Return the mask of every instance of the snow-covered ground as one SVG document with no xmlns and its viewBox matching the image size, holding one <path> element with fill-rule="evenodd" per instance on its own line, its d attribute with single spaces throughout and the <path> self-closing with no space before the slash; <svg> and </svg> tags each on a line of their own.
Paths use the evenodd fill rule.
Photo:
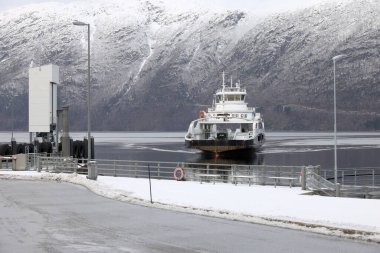
<svg viewBox="0 0 380 253">
<path fill-rule="evenodd" d="M 298 188 L 263 186 L 236 185 L 221 183 L 214 184 L 194 182 L 159 180 L 152 180 L 152 188 L 153 204 L 150 203 L 149 184 L 148 179 L 128 178 L 99 176 L 96 181 L 86 179 L 85 175 L 69 174 L 54 174 L 44 172 L 40 173 L 32 171 L 0 171 L 0 179 L 55 180 L 59 182 L 63 181 L 82 185 L 94 192 L 105 197 L 137 204 L 223 218 L 285 227 L 366 240 L 380 242 L 380 200 L 370 199 L 338 198 L 310 195 Z"/>
</svg>

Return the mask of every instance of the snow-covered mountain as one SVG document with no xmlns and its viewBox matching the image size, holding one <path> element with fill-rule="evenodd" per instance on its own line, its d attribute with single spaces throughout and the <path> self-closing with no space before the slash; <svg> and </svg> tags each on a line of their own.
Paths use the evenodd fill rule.
<svg viewBox="0 0 380 253">
<path fill-rule="evenodd" d="M 380 22 L 378 16 L 380 12 L 380 3 L 375 0 L 348 1 L 322 5 L 300 11 L 259 18 L 250 13 L 237 10 L 210 9 L 199 5 L 174 9 L 167 1 L 151 0 L 107 1 L 95 0 L 90 3 L 86 0 L 68 4 L 50 3 L 30 5 L 0 13 L 0 130 L 10 130 L 10 123 L 6 121 L 14 107 L 17 127 L 27 129 L 27 76 L 29 67 L 52 63 L 61 66 L 61 82 L 59 90 L 60 105 L 70 104 L 71 129 L 85 129 L 86 122 L 87 48 L 87 33 L 84 27 L 72 26 L 73 19 L 91 23 L 91 63 L 93 94 L 93 124 L 95 130 L 184 130 L 200 109 L 206 109 L 211 102 L 213 93 L 220 84 L 222 70 L 246 86 L 250 94 L 248 102 L 253 106 L 259 106 L 264 113 L 267 126 L 272 129 L 305 130 L 331 130 L 333 89 L 332 76 L 332 57 L 337 54 L 344 53 L 350 56 L 337 64 L 337 91 L 340 129 L 351 130 L 380 128 L 380 71 Z"/>
</svg>

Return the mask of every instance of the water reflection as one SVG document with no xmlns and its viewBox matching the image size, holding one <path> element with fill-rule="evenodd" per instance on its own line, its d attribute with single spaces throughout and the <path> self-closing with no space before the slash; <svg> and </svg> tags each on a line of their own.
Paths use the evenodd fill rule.
<svg viewBox="0 0 380 253">
<path fill-rule="evenodd" d="M 254 165 L 264 165 L 264 159 L 265 155 L 251 150 L 242 150 L 244 151 L 233 152 L 229 152 L 217 154 L 213 153 L 199 153 L 196 157 L 192 157 L 186 160 L 187 162 L 194 163 L 200 163 L 223 164 L 240 164 L 247 165 L 245 164 Z"/>
</svg>

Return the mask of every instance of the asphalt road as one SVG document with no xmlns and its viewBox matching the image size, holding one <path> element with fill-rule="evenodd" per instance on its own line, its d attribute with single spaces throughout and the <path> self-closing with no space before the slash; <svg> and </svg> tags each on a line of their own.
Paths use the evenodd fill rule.
<svg viewBox="0 0 380 253">
<path fill-rule="evenodd" d="M 145 252 L 150 253 L 163 252 L 167 253 L 176 252 L 186 253 L 195 252 L 296 252 L 335 252 L 362 252 L 380 252 L 380 245 L 292 230 L 194 215 L 138 206 L 101 197 L 80 186 L 65 183 L 32 181 L 16 181 L 0 180 L 0 252 L 54 252 Z"/>
</svg>

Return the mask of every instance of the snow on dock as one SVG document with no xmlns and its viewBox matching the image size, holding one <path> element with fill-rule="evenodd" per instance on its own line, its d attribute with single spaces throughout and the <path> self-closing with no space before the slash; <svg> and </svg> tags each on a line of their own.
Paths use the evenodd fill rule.
<svg viewBox="0 0 380 253">
<path fill-rule="evenodd" d="M 0 171 L 0 179 L 54 180 L 68 182 L 83 185 L 97 194 L 110 198 L 137 204 L 173 210 L 248 222 L 265 224 L 310 231 L 372 241 L 380 243 L 380 200 L 373 199 L 340 198 L 311 195 L 297 187 L 287 187 L 235 185 L 222 183 L 215 184 L 194 182 L 163 180 L 152 179 L 152 190 L 153 204 L 150 203 L 149 184 L 149 179 L 99 176 L 97 181 L 89 180 L 84 175 L 70 174 L 56 174 L 44 172 L 24 171 Z"/>
</svg>

